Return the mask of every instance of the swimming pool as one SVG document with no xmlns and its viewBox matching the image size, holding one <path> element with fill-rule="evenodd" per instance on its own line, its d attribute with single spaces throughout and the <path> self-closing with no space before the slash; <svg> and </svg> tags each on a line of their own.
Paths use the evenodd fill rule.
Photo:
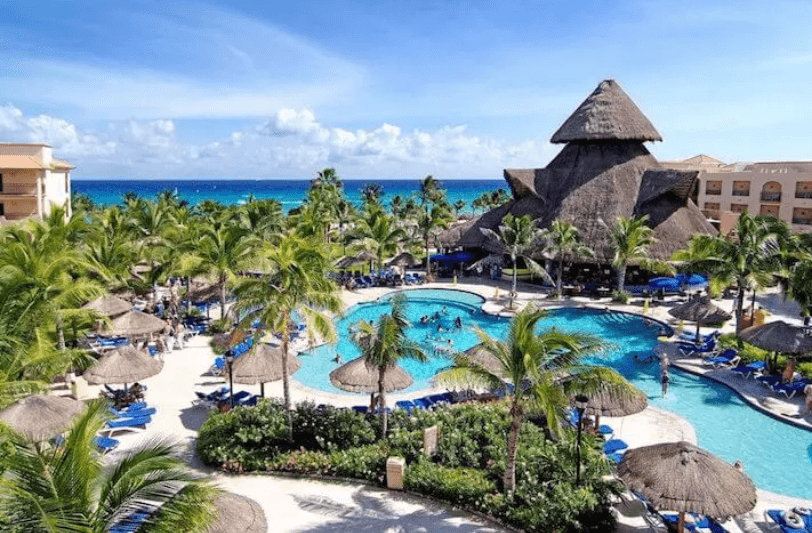
<svg viewBox="0 0 812 533">
<path fill-rule="evenodd" d="M 687 419 L 695 428 L 699 445 L 730 462 L 741 460 L 748 474 L 760 489 L 812 500 L 812 433 L 778 421 L 748 406 L 735 392 L 721 384 L 676 370 L 672 372 L 667 396 L 661 399 L 658 363 L 642 364 L 634 360 L 634 353 L 648 353 L 657 343 L 657 328 L 649 326 L 639 317 L 622 313 L 577 309 L 558 309 L 551 312 L 541 325 L 544 329 L 555 326 L 560 330 L 596 334 L 610 344 L 606 353 L 590 362 L 615 368 L 647 394 L 652 405 L 675 413 Z M 479 342 L 471 327 L 479 327 L 495 338 L 502 338 L 510 320 L 483 314 L 478 310 L 484 300 L 479 296 L 461 291 L 424 289 L 407 291 L 407 314 L 413 325 L 408 334 L 429 349 L 442 346 L 447 338 L 452 338 L 454 350 L 464 350 Z M 303 368 L 293 377 L 306 386 L 335 393 L 343 393 L 329 383 L 328 373 L 338 366 L 332 359 L 337 352 L 345 362 L 359 355 L 358 349 L 349 341 L 348 327 L 361 319 L 374 320 L 390 310 L 388 299 L 391 294 L 381 300 L 354 306 L 336 323 L 341 339 L 337 345 L 317 347 L 302 358 Z M 407 392 L 429 387 L 431 376 L 450 363 L 441 350 L 427 365 L 404 360 L 402 366 L 413 375 L 415 383 Z M 440 318 L 428 324 L 420 324 L 420 317 L 440 313 Z M 463 319 L 463 329 L 453 332 L 453 322 L 458 315 Z M 438 326 L 452 331 L 436 332 Z"/>
</svg>

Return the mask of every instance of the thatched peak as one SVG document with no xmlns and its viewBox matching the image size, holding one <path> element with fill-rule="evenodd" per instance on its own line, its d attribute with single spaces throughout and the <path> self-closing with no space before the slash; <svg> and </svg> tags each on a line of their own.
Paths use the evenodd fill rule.
<svg viewBox="0 0 812 533">
<path fill-rule="evenodd" d="M 551 138 L 551 143 L 565 143 L 575 141 L 625 140 L 648 141 L 662 141 L 661 136 L 648 119 L 633 102 L 616 81 L 610 79 L 602 81 L 597 88 L 570 116 Z"/>
</svg>

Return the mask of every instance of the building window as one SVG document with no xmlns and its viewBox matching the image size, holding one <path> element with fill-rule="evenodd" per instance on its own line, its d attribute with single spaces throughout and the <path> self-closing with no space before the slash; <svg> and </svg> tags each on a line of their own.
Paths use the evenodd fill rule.
<svg viewBox="0 0 812 533">
<path fill-rule="evenodd" d="M 738 213 L 747 212 L 749 207 L 745 204 L 731 204 L 731 206 L 730 210 L 734 213 Z"/>
<path fill-rule="evenodd" d="M 762 188 L 761 197 L 761 201 L 766 202 L 781 202 L 781 185 L 777 182 L 766 182 Z"/>
<path fill-rule="evenodd" d="M 795 224 L 812 225 L 812 209 L 806 208 L 793 208 L 793 217 L 792 222 Z"/>
<path fill-rule="evenodd" d="M 718 219 L 720 215 L 720 204 L 713 202 L 705 202 L 703 205 L 703 214 L 706 218 L 713 219 Z"/>
<path fill-rule="evenodd" d="M 758 213 L 762 216 L 768 216 L 778 218 L 779 206 L 775 205 L 763 204 L 760 207 L 760 213 Z"/>
<path fill-rule="evenodd" d="M 749 196 L 750 192 L 750 181 L 734 181 L 733 184 L 732 196 Z"/>
<path fill-rule="evenodd" d="M 721 195 L 722 187 L 722 181 L 710 181 L 710 180 L 706 182 L 706 195 Z"/>
<path fill-rule="evenodd" d="M 796 187 L 795 198 L 801 199 L 812 198 L 812 181 L 800 181 L 796 183 Z"/>
<path fill-rule="evenodd" d="M 0 216 L 5 216 L 4 203 L 0 202 Z"/>
<path fill-rule="evenodd" d="M 3 188 L 3 176 L 4 175 L 0 174 L 0 193 L 2 193 L 4 189 Z"/>
</svg>

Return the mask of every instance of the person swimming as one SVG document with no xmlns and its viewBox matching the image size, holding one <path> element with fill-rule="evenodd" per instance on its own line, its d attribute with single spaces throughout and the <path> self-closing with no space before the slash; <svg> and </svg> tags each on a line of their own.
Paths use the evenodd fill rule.
<svg viewBox="0 0 812 533">
<path fill-rule="evenodd" d="M 457 329 L 461 329 L 462 327 L 462 320 L 460 316 L 458 316 L 455 318 L 454 325 Z"/>
<path fill-rule="evenodd" d="M 420 319 L 421 324 L 426 324 L 429 322 L 429 318 L 427 315 L 423 315 Z"/>
<path fill-rule="evenodd" d="M 336 364 L 341 364 L 342 360 L 341 356 L 338 354 L 337 353 L 333 359 Z"/>
<path fill-rule="evenodd" d="M 441 311 L 443 315 L 448 314 L 448 310 L 447 306 L 443 306 Z"/>
</svg>

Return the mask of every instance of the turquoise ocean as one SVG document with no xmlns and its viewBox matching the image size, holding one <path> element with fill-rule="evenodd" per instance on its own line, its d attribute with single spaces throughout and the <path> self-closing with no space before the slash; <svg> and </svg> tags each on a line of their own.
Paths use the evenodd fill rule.
<svg viewBox="0 0 812 533">
<path fill-rule="evenodd" d="M 172 190 L 192 205 L 208 199 L 215 200 L 227 205 L 243 203 L 252 195 L 258 199 L 275 199 L 281 203 L 285 212 L 300 205 L 310 185 L 310 180 L 296 179 L 274 179 L 240 180 L 236 179 L 176 180 L 124 180 L 120 179 L 100 180 L 89 180 L 73 179 L 72 192 L 88 194 L 97 204 L 112 205 L 120 203 L 124 194 L 130 191 L 151 199 L 161 191 Z M 503 179 L 475 180 L 454 179 L 450 180 L 439 180 L 442 188 L 446 190 L 447 198 L 452 204 L 459 200 L 466 202 L 463 212 L 471 212 L 471 202 L 483 193 L 502 188 L 508 189 L 507 184 Z M 379 184 L 383 189 L 383 204 L 388 205 L 392 198 L 399 195 L 405 199 L 419 190 L 420 180 L 343 180 L 344 189 L 349 199 L 360 206 L 361 200 L 361 191 L 368 183 Z"/>
</svg>

